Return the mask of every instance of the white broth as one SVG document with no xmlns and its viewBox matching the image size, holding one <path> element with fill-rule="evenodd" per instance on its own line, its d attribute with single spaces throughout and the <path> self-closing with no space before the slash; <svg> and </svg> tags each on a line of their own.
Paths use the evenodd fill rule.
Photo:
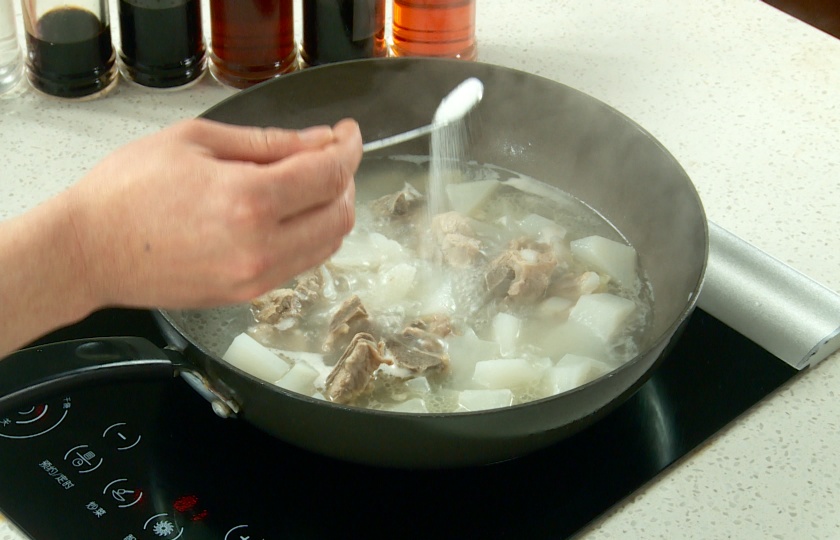
<svg viewBox="0 0 840 540">
<path fill-rule="evenodd" d="M 357 175 L 357 222 L 341 249 L 327 263 L 251 303 L 254 320 L 246 332 L 253 340 L 239 340 L 222 356 L 226 361 L 271 383 L 314 397 L 361 407 L 408 412 L 458 412 L 519 404 L 571 390 L 611 371 L 635 356 L 650 320 L 653 297 L 633 249 L 603 217 L 578 200 L 546 183 L 495 167 L 471 165 L 463 169 L 461 181 L 447 186 L 450 212 L 429 218 L 426 193 L 429 158 L 405 156 L 365 160 Z M 278 364 L 272 367 L 258 366 L 265 362 Z M 253 352 L 256 343 L 265 351 Z"/>
</svg>

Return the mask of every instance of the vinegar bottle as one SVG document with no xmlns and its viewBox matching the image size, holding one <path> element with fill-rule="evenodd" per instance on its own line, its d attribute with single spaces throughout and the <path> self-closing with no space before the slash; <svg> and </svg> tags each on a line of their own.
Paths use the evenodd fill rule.
<svg viewBox="0 0 840 540">
<path fill-rule="evenodd" d="M 203 73 L 205 65 L 205 47 L 202 29 L 200 0 L 118 0 L 121 37 L 121 49 L 119 54 L 122 72 L 126 78 L 144 86 L 158 88 L 174 88 L 196 81 Z"/>
<path fill-rule="evenodd" d="M 475 60 L 477 55 L 475 31 L 476 0 L 394 0 L 392 33 L 393 41 L 392 51 L 395 56 L 427 56 Z"/>
<path fill-rule="evenodd" d="M 297 53 L 294 39 L 293 10 L 293 0 L 210 0 L 211 36 L 211 72 L 220 82 L 238 88 L 244 88 L 295 69 Z"/>
<path fill-rule="evenodd" d="M 385 41 L 385 0 L 303 0 L 302 8 L 303 20 L 303 37 L 301 55 L 304 62 L 310 66 L 339 61 L 385 56 L 387 52 Z"/>
</svg>

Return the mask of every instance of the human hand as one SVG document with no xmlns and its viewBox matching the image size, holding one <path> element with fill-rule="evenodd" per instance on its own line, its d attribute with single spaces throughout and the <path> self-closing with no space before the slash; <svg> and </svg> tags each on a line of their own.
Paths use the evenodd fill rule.
<svg viewBox="0 0 840 540">
<path fill-rule="evenodd" d="M 124 305 L 167 308 L 193 308 L 247 301 L 320 263 L 336 251 L 354 223 L 354 175 L 362 157 L 362 144 L 358 125 L 351 120 L 301 131 L 232 126 L 201 119 L 185 121 L 119 149 L 63 194 L 77 239 L 89 298 L 94 308 L 110 305 Z"/>
</svg>

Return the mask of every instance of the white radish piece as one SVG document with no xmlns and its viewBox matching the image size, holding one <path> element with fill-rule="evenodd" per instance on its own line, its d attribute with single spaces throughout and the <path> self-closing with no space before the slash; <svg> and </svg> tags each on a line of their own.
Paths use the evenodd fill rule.
<svg viewBox="0 0 840 540">
<path fill-rule="evenodd" d="M 405 386 L 411 391 L 418 394 L 427 394 L 431 391 L 431 387 L 426 377 L 416 377 L 410 379 L 406 381 Z"/>
<path fill-rule="evenodd" d="M 270 383 L 276 381 L 288 372 L 290 368 L 289 364 L 247 334 L 243 333 L 235 338 L 222 357 L 223 360 L 253 376 Z"/>
<path fill-rule="evenodd" d="M 608 349 L 604 340 L 594 333 L 587 327 L 575 321 L 557 322 L 550 318 L 528 321 L 523 330 L 523 342 L 530 343 L 542 350 L 542 353 L 556 359 L 566 354 L 571 353 L 599 358 L 608 357 Z"/>
<path fill-rule="evenodd" d="M 569 319 L 586 327 L 606 342 L 610 341 L 620 333 L 628 316 L 635 310 L 635 304 L 630 300 L 607 293 L 598 293 L 581 296 L 570 312 Z"/>
<path fill-rule="evenodd" d="M 515 359 L 498 359 L 482 361 L 476 363 L 472 381 L 481 386 L 491 389 L 514 388 L 526 386 L 541 376 L 541 371 L 535 367 L 526 359 L 519 358 Z"/>
<path fill-rule="evenodd" d="M 401 263 L 379 272 L 378 281 L 378 285 L 375 290 L 369 301 L 374 300 L 373 305 L 384 307 L 396 305 L 403 301 L 414 284 L 417 271 L 415 267 L 406 263 Z"/>
<path fill-rule="evenodd" d="M 311 395 L 315 389 L 314 383 L 319 374 L 316 370 L 304 363 L 298 363 L 293 366 L 285 375 L 275 382 L 276 385 L 286 389 L 292 391 L 306 395 Z"/>
<path fill-rule="evenodd" d="M 553 239 L 563 240 L 567 233 L 566 228 L 547 218 L 537 214 L 529 214 L 519 222 L 519 227 L 523 234 L 535 238 L 544 243 L 551 243 Z"/>
<path fill-rule="evenodd" d="M 551 297 L 542 301 L 535 309 L 535 315 L 544 318 L 555 318 L 567 316 L 570 309 L 574 304 L 573 300 L 561 297 Z"/>
<path fill-rule="evenodd" d="M 451 209 L 463 215 L 469 216 L 475 211 L 483 206 L 486 201 L 498 188 L 502 184 L 497 180 L 489 179 L 491 180 L 480 180 L 457 183 L 451 183 L 446 186 L 446 189 Z"/>
<path fill-rule="evenodd" d="M 500 312 L 492 319 L 492 333 L 494 341 L 499 344 L 500 352 L 503 357 L 507 357 L 511 356 L 515 353 L 522 325 L 522 320 L 508 313 Z"/>
<path fill-rule="evenodd" d="M 608 275 L 621 286 L 627 288 L 633 288 L 636 278 L 636 269 L 637 255 L 635 249 L 628 245 L 595 235 L 572 241 L 570 245 L 571 251 L 574 256 L 585 264 L 590 265 L 600 272 Z"/>
<path fill-rule="evenodd" d="M 475 411 L 506 407 L 511 405 L 513 400 L 513 395 L 510 389 L 498 389 L 496 390 L 464 390 L 459 393 L 458 399 L 458 403 L 460 407 L 468 411 Z"/>
<path fill-rule="evenodd" d="M 429 411 L 423 399 L 417 398 L 413 398 L 392 407 L 389 410 L 396 412 L 413 413 L 425 413 Z"/>
<path fill-rule="evenodd" d="M 571 390 L 593 380 L 612 369 L 602 362 L 585 356 L 567 354 L 554 366 L 546 370 L 542 378 L 542 383 L 547 395 L 554 395 Z"/>
<path fill-rule="evenodd" d="M 447 337 L 448 351 L 450 359 L 450 368 L 453 384 L 460 384 L 470 379 L 473 375 L 476 362 L 498 358 L 500 354 L 499 346 L 496 342 L 481 340 L 469 326 L 460 337 L 454 334 Z"/>
</svg>

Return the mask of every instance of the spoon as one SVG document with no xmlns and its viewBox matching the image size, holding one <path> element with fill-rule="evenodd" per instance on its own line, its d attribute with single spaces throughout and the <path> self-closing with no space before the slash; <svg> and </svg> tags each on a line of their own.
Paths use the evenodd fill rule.
<svg viewBox="0 0 840 540">
<path fill-rule="evenodd" d="M 363 152 L 368 152 L 391 146 L 423 136 L 461 119 L 474 108 L 483 97 L 483 84 L 479 79 L 472 77 L 462 82 L 443 98 L 435 113 L 431 124 L 367 143 L 363 144 Z"/>
</svg>

